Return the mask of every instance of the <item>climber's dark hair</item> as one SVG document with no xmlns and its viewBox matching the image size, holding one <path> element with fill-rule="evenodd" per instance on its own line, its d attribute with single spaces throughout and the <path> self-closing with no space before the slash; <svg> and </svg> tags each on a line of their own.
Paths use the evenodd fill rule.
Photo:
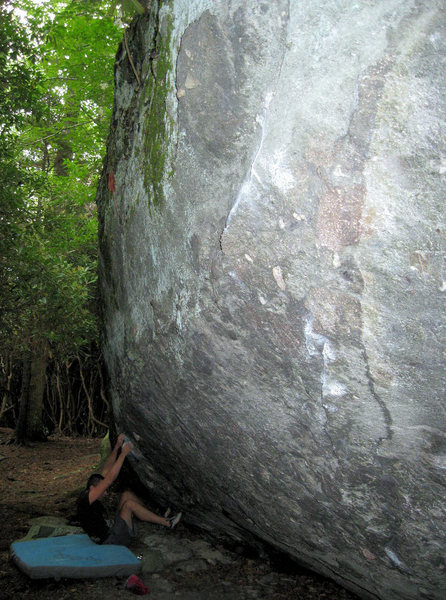
<svg viewBox="0 0 446 600">
<path fill-rule="evenodd" d="M 104 478 L 101 474 L 92 474 L 89 478 L 87 482 L 86 489 L 89 490 L 90 486 L 92 486 L 96 487 Z"/>
</svg>

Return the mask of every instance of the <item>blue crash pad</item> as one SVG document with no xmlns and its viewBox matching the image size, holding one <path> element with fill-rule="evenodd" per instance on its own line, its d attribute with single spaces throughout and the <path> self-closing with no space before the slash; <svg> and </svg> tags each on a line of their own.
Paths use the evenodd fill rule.
<svg viewBox="0 0 446 600">
<path fill-rule="evenodd" d="M 12 543 L 10 549 L 13 560 L 20 569 L 30 577 L 34 579 L 45 578 L 83 578 L 117 576 L 123 576 L 133 574 L 139 570 L 140 562 L 127 547 L 114 545 L 97 545 L 86 534 L 44 538 L 28 541 Z"/>
</svg>

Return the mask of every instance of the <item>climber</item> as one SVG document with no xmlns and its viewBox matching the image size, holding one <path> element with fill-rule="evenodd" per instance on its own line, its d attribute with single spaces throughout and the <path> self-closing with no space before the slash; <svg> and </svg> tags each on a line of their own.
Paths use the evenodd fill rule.
<svg viewBox="0 0 446 600">
<path fill-rule="evenodd" d="M 121 496 L 114 522 L 110 522 L 107 518 L 107 513 L 101 501 L 108 493 L 108 489 L 118 476 L 127 455 L 132 451 L 133 445 L 125 440 L 125 436 L 120 434 L 116 443 L 101 472 L 91 475 L 84 490 L 79 497 L 77 503 L 77 516 L 82 527 L 93 540 L 103 544 L 129 545 L 131 537 L 135 537 L 135 519 L 153 523 L 172 529 L 177 525 L 183 513 L 179 513 L 168 519 L 170 508 L 163 518 L 148 510 L 132 492 L 126 490 Z"/>
</svg>

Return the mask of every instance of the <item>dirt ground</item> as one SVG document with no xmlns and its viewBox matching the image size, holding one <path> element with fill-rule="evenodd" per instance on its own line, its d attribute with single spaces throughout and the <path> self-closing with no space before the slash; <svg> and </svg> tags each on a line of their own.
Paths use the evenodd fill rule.
<svg viewBox="0 0 446 600">
<path fill-rule="evenodd" d="M 93 580 L 31 580 L 17 569 L 9 555 L 9 547 L 12 542 L 26 535 L 30 527 L 29 522 L 32 518 L 49 515 L 70 518 L 74 513 L 75 500 L 100 458 L 99 451 L 100 440 L 79 438 L 50 438 L 47 442 L 25 447 L 7 444 L 12 432 L 0 427 L 0 600 L 12 598 L 26 599 L 31 597 L 40 600 L 50 598 L 77 600 L 93 599 L 98 600 L 131 597 L 131 593 L 123 588 L 126 581 L 115 577 Z M 235 581 L 239 584 L 252 582 L 253 578 L 281 571 L 280 564 L 272 566 L 270 562 L 240 556 L 236 566 L 218 567 L 199 573 L 170 576 L 175 590 L 174 597 L 181 600 L 183 590 L 187 590 L 190 598 L 191 589 L 199 589 L 201 579 L 203 587 L 209 586 L 210 582 Z M 305 572 L 294 572 L 288 567 L 286 574 L 272 592 L 262 597 L 273 600 L 356 600 L 355 596 L 332 582 Z M 184 536 L 189 538 L 197 536 L 197 532 L 189 531 L 186 525 L 179 523 Z M 150 588 L 150 581 L 144 581 Z"/>
</svg>

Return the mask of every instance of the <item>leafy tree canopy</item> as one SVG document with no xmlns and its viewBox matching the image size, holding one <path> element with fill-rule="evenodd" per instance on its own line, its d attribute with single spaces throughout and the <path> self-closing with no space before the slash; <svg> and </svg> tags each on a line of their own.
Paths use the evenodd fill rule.
<svg viewBox="0 0 446 600">
<path fill-rule="evenodd" d="M 97 337 L 95 302 L 96 288 L 96 216 L 94 197 L 103 154 L 112 105 L 114 55 L 122 33 L 109 14 L 111 3 L 94 1 L 74 2 L 20 0 L 14 3 L 14 12 L 8 4 L 1 6 L 0 86 L 8 94 L 0 94 L 0 126 L 9 144 L 7 158 L 1 166 L 8 184 L 2 191 L 4 212 L 1 222 L 6 246 L 2 268 L 5 299 L 2 323 L 8 345 L 17 354 L 35 338 L 45 338 L 57 354 L 68 355 Z"/>
<path fill-rule="evenodd" d="M 20 413 L 17 424 L 17 439 L 39 439 L 43 398 L 46 394 L 47 412 L 59 430 L 73 426 L 73 420 L 87 414 L 89 434 L 98 422 L 93 414 L 95 401 L 93 391 L 98 371 L 98 325 L 96 272 L 97 250 L 97 224 L 94 197 L 103 157 L 113 102 L 113 75 L 114 57 L 122 35 L 122 24 L 115 21 L 117 3 L 100 0 L 26 0 L 0 1 L 0 171 L 2 182 L 0 189 L 0 384 L 2 390 L 0 417 L 12 409 L 20 393 Z M 79 388 L 85 393 L 87 409 L 78 404 Z M 13 372 L 18 381 L 15 392 L 8 386 Z M 106 401 L 102 391 L 96 394 Z"/>
</svg>

